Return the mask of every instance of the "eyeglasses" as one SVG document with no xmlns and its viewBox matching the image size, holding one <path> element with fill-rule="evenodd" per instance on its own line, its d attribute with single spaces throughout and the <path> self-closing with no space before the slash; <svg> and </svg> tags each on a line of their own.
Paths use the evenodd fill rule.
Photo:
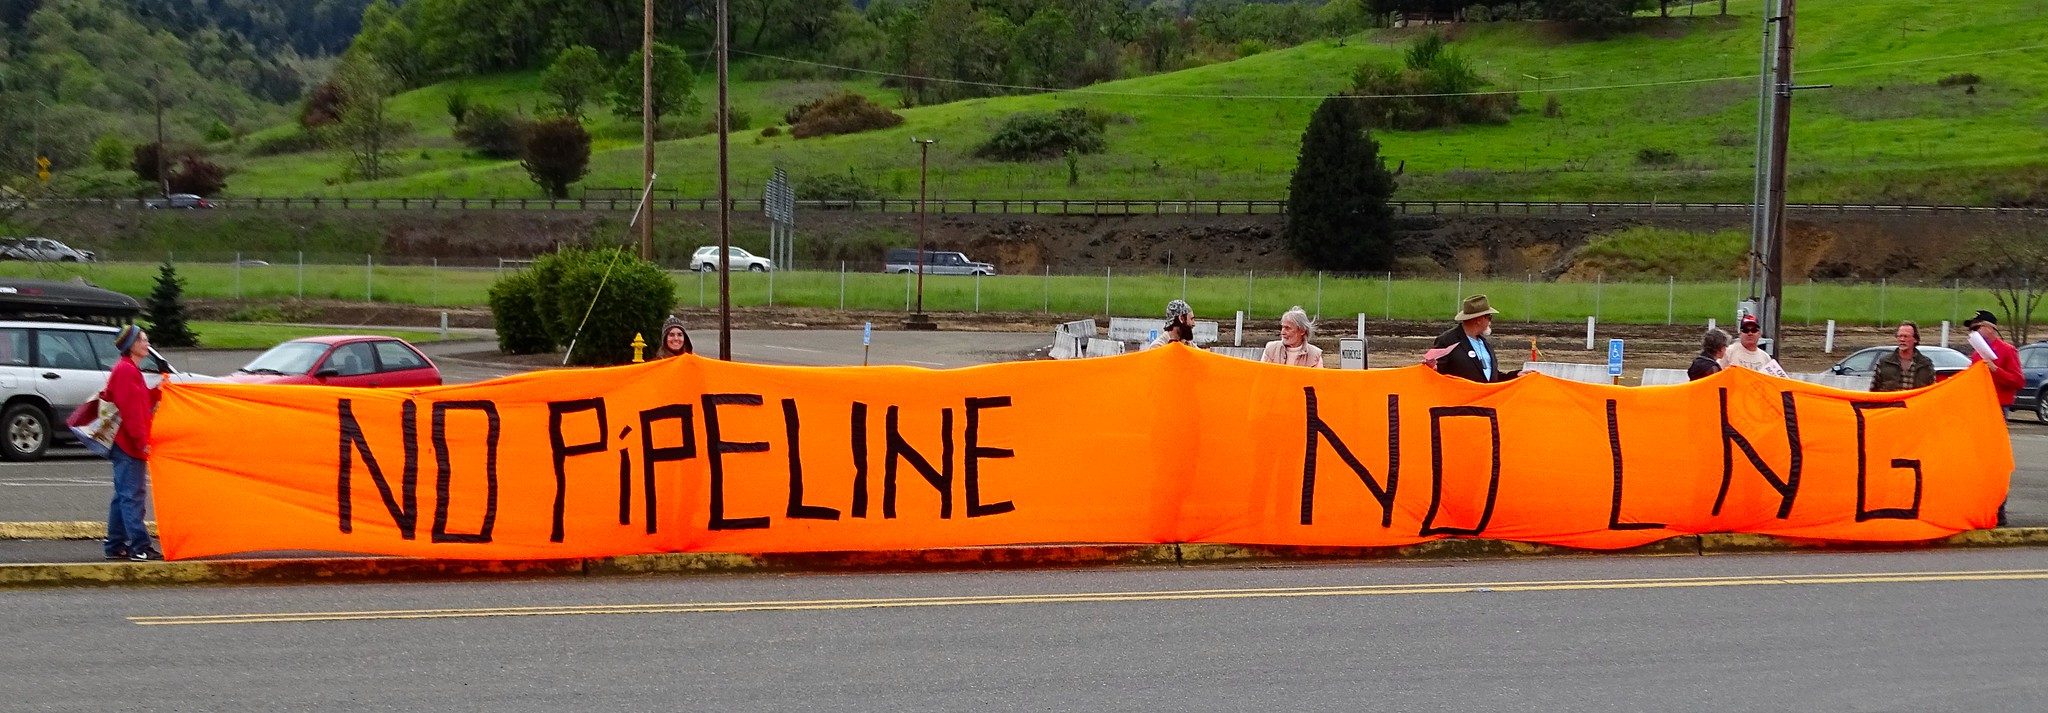
<svg viewBox="0 0 2048 713">
<path fill-rule="evenodd" d="M 1740 328 L 1740 332 L 1745 333 L 1760 333 L 1760 327 L 1750 326 L 1745 326 Z"/>
</svg>

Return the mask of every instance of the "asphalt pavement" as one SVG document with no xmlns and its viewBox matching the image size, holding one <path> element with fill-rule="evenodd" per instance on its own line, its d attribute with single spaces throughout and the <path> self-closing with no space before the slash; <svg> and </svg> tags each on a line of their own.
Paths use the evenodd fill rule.
<svg viewBox="0 0 2048 713">
<path fill-rule="evenodd" d="M 2048 634 L 2048 548 L 1917 553 L 1558 559 L 1299 567 L 1138 569 L 1046 572 L 716 577 L 214 588 L 83 588 L 10 591 L 0 614 L 0 699 L 12 710 L 556 711 L 561 710 L 880 711 L 1356 711 L 2038 711 L 2048 692 L 2039 657 Z"/>
</svg>

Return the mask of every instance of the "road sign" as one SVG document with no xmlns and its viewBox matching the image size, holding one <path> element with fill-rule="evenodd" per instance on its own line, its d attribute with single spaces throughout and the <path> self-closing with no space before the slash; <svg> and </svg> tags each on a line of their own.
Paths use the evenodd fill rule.
<svg viewBox="0 0 2048 713">
<path fill-rule="evenodd" d="M 872 332 L 872 322 L 864 322 L 863 345 L 866 346 L 870 345 Z"/>
<path fill-rule="evenodd" d="M 1366 344 L 1364 339 L 1340 339 L 1340 369 L 1346 369 L 1357 370 L 1366 368 Z"/>
<path fill-rule="evenodd" d="M 1610 377 L 1619 377 L 1622 372 L 1624 339 L 1610 339 L 1608 353 L 1608 373 Z"/>
<path fill-rule="evenodd" d="M 48 183 L 51 174 L 48 169 L 39 169 L 37 173 L 38 178 L 41 183 Z"/>
<path fill-rule="evenodd" d="M 47 169 L 51 167 L 51 162 L 49 158 L 45 156 L 40 156 L 35 160 L 39 169 Z"/>
</svg>

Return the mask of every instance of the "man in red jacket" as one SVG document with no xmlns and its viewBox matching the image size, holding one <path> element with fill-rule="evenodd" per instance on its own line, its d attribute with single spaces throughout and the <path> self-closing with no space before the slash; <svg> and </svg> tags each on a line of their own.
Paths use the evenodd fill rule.
<svg viewBox="0 0 2048 713">
<path fill-rule="evenodd" d="M 113 464 L 114 493 L 110 505 L 105 553 L 108 559 L 128 559 L 136 561 L 161 561 L 162 556 L 155 547 L 144 520 L 147 498 L 147 463 L 151 422 L 157 394 L 146 384 L 136 360 L 149 354 L 149 340 L 141 329 L 131 324 L 121 328 L 114 342 L 122 357 L 114 365 L 104 395 L 114 405 L 122 419 L 108 456 Z"/>
<path fill-rule="evenodd" d="M 1963 323 L 1969 333 L 1973 348 L 1971 358 L 1973 363 L 1985 361 L 1983 351 L 1987 350 L 1991 352 L 1990 366 L 1995 388 L 2000 404 L 2001 417 L 2014 403 L 2018 392 L 2024 387 L 2025 379 L 2016 348 L 2000 338 L 1997 328 L 1997 317 L 1988 310 L 1979 310 L 1974 316 Z M 1998 526 L 2002 527 L 2007 524 L 2006 503 L 2001 503 L 1997 519 Z M 1977 347 L 1979 342 L 1985 345 L 1981 348 Z"/>
</svg>

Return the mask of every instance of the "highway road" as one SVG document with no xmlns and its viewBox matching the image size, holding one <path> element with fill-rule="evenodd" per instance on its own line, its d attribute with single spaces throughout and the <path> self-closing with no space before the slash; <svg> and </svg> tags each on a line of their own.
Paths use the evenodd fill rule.
<svg viewBox="0 0 2048 713">
<path fill-rule="evenodd" d="M 2048 624 L 2048 550 L 2023 548 L 1919 553 L 1511 560 L 1482 562 L 893 575 L 721 576 L 482 583 L 13 591 L 0 611 L 0 699 L 9 710 L 559 711 L 563 710 L 874 711 L 1699 711 L 2038 711 L 2048 694 L 2041 658 Z"/>
</svg>

